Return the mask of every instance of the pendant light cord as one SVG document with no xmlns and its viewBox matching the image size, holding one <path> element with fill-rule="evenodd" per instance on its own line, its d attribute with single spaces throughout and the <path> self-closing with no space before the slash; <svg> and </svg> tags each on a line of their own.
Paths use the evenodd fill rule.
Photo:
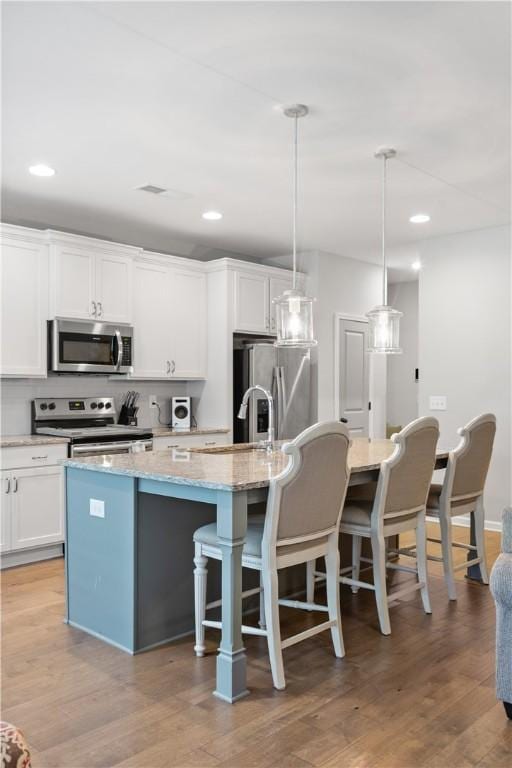
<svg viewBox="0 0 512 768">
<path fill-rule="evenodd" d="M 294 150 L 293 154 L 294 158 L 294 170 L 293 193 L 293 290 L 296 290 L 296 263 L 297 259 L 296 254 L 297 224 L 297 209 L 298 187 L 298 116 L 296 115 L 294 119 Z"/>
<path fill-rule="evenodd" d="M 387 295 L 388 291 L 387 286 L 387 274 L 386 251 L 386 194 L 387 172 L 387 158 L 385 155 L 383 158 L 382 187 L 382 247 L 383 269 L 383 305 L 387 307 Z"/>
</svg>

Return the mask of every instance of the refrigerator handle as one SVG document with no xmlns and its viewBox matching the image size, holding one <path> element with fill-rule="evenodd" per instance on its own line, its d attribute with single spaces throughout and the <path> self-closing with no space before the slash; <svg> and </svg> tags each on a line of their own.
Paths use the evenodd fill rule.
<svg viewBox="0 0 512 768">
<path fill-rule="evenodd" d="M 278 396 L 278 433 L 279 439 L 283 438 L 285 415 L 285 402 L 284 379 L 284 371 L 282 366 L 279 366 L 276 370 L 277 374 Z"/>
</svg>

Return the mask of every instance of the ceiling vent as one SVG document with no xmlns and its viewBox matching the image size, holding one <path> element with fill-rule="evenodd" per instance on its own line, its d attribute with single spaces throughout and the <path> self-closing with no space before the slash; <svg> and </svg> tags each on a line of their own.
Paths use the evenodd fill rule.
<svg viewBox="0 0 512 768">
<path fill-rule="evenodd" d="M 154 195 L 172 199 L 173 200 L 185 200 L 191 198 L 192 194 L 180 190 L 169 188 L 164 188 L 149 183 L 135 188 L 135 191 L 142 191 Z"/>
<path fill-rule="evenodd" d="M 158 195 L 166 192 L 167 190 L 158 186 L 150 184 L 147 184 L 136 188 L 137 191 L 142 191 L 153 194 Z"/>
</svg>

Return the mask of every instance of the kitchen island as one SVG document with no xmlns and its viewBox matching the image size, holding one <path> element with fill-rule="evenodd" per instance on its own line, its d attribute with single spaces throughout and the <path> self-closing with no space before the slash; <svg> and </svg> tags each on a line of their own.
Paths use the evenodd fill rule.
<svg viewBox="0 0 512 768">
<path fill-rule="evenodd" d="M 216 519 L 222 558 L 221 590 L 222 602 L 222 632 L 217 663 L 216 695 L 231 703 L 247 694 L 245 652 L 242 640 L 242 578 L 241 557 L 250 506 L 265 502 L 270 481 L 283 471 L 289 458 L 277 448 L 270 454 L 250 446 L 237 445 L 166 452 L 87 457 L 66 460 L 67 512 L 66 556 L 67 622 L 131 653 L 143 651 L 193 630 L 192 551 L 192 533 L 198 526 Z M 392 441 L 355 438 L 349 452 L 350 486 L 377 479 L 380 463 L 393 452 Z M 438 453 L 437 468 L 445 466 L 447 455 L 446 451 Z"/>
</svg>

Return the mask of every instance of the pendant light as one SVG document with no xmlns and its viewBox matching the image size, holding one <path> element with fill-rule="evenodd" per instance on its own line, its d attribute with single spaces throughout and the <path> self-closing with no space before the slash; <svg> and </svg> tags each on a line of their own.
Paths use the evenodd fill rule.
<svg viewBox="0 0 512 768">
<path fill-rule="evenodd" d="M 302 291 L 297 288 L 297 270 L 296 266 L 297 258 L 296 250 L 297 230 L 298 152 L 298 119 L 308 114 L 308 107 L 299 103 L 283 109 L 284 115 L 294 120 L 294 166 L 293 189 L 293 281 L 291 290 L 284 291 L 282 295 L 272 300 L 275 306 L 277 338 L 275 343 L 276 347 L 293 347 L 308 348 L 316 346 L 318 342 L 314 339 L 313 324 L 313 305 L 314 299 L 307 297 Z"/>
<path fill-rule="evenodd" d="M 383 300 L 382 305 L 376 307 L 366 314 L 369 320 L 369 351 L 374 353 L 389 354 L 401 354 L 402 350 L 399 345 L 399 323 L 403 313 L 387 305 L 387 276 L 386 253 L 386 204 L 387 160 L 396 156 L 396 150 L 392 148 L 381 148 L 375 152 L 375 157 L 382 160 L 383 167 L 382 178 L 382 249 L 383 271 Z"/>
</svg>

